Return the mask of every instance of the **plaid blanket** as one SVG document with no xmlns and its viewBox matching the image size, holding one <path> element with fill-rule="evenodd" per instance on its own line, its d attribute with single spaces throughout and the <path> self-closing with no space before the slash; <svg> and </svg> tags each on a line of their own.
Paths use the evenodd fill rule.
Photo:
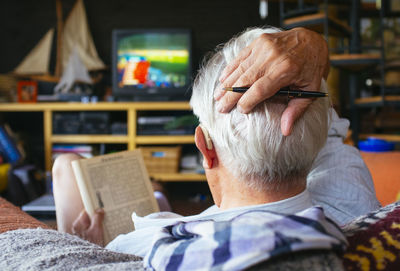
<svg viewBox="0 0 400 271">
<path fill-rule="evenodd" d="M 182 222 L 162 228 L 154 237 L 152 247 L 143 262 L 147 268 L 158 270 L 242 270 L 269 259 L 296 251 L 315 249 L 331 250 L 343 253 L 347 245 L 347 241 L 338 226 L 332 221 L 325 217 L 321 207 L 312 207 L 293 215 L 287 215 L 266 211 L 248 211 L 226 221 L 203 220 L 187 222 Z"/>
</svg>

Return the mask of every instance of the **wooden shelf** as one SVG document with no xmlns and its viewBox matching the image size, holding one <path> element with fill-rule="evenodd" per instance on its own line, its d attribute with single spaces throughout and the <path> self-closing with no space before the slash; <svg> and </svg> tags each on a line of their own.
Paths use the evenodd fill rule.
<svg viewBox="0 0 400 271">
<path fill-rule="evenodd" d="M 346 0 L 330 0 L 329 2 L 330 4 L 343 5 L 349 5 L 350 3 L 350 1 Z M 316 4 L 316 1 L 314 0 L 303 0 L 304 3 L 315 4 Z M 298 3 L 298 0 L 284 0 L 286 4 L 287 3 Z M 319 4 L 323 4 L 324 2 L 324 0 L 319 0 L 318 3 Z M 281 0 L 271 0 L 271 2 L 278 2 Z"/>
<path fill-rule="evenodd" d="M 385 70 L 399 70 L 400 68 L 400 59 L 393 59 L 391 60 L 386 60 L 385 65 Z"/>
<path fill-rule="evenodd" d="M 135 140 L 136 144 L 144 144 L 142 145 L 149 144 L 192 144 L 196 141 L 194 141 L 194 136 L 192 135 L 168 135 L 164 136 L 137 136 Z"/>
<path fill-rule="evenodd" d="M 137 136 L 137 120 L 138 112 L 143 111 L 190 111 L 191 108 L 188 102 L 110 102 L 87 103 L 73 102 L 69 103 L 63 102 L 57 102 L 53 103 L 28 103 L 24 104 L 18 103 L 0 103 L 0 112 L 41 112 L 43 117 L 44 152 L 45 158 L 45 169 L 50 172 L 52 165 L 52 147 L 54 143 L 81 144 L 126 144 L 128 150 L 134 149 L 141 145 L 163 145 L 174 144 L 178 145 L 187 144 L 194 144 L 194 135 L 173 135 Z M 126 113 L 127 135 L 99 134 L 53 134 L 53 116 L 54 112 L 70 112 L 73 111 L 120 111 Z M 153 177 L 161 181 L 205 181 L 205 176 L 201 174 L 159 174 Z"/>
<path fill-rule="evenodd" d="M 128 144 L 129 140 L 128 136 L 118 135 L 53 135 L 50 139 L 52 143 L 89 143 L 87 144 L 96 143 L 112 143 L 116 144 L 120 143 L 124 144 Z"/>
<path fill-rule="evenodd" d="M 381 139 L 392 142 L 400 142 L 400 135 L 384 134 L 360 134 L 360 138 L 363 139 L 368 139 L 366 138 L 371 137 Z"/>
<path fill-rule="evenodd" d="M 324 33 L 324 24 L 326 20 L 328 21 L 329 33 L 330 35 L 339 36 L 350 36 L 352 31 L 351 27 L 345 23 L 335 18 L 327 16 L 323 13 L 316 13 L 318 14 L 307 15 L 301 16 L 294 18 L 287 19 L 283 21 L 283 27 L 287 29 L 298 27 L 304 27 L 310 29 L 319 33 Z"/>
<path fill-rule="evenodd" d="M 340 68 L 349 70 L 356 71 L 368 68 L 380 64 L 381 60 L 381 56 L 378 54 L 333 54 L 335 55 L 330 55 L 330 61 L 332 65 Z"/>
<path fill-rule="evenodd" d="M 188 102 L 128 102 L 113 102 L 115 103 L 107 102 L 90 103 L 70 102 L 56 102 L 54 103 L 0 103 L 0 111 L 6 112 L 7 111 L 44 111 L 48 110 L 55 111 L 123 111 L 131 109 L 134 110 L 153 110 L 151 111 L 160 110 L 191 110 L 190 106 Z"/>
<path fill-rule="evenodd" d="M 395 104 L 399 104 L 400 102 L 400 96 L 391 95 L 387 95 L 386 97 L 385 95 L 383 100 L 382 96 L 376 96 L 361 98 L 359 98 L 355 100 L 355 104 L 361 106 L 378 106 L 386 104 L 391 104 L 389 103 Z"/>
<path fill-rule="evenodd" d="M 319 7 L 317 6 L 309 6 L 311 7 L 306 7 L 300 10 L 298 10 L 290 11 L 286 12 L 284 18 L 286 19 L 301 16 L 317 13 L 319 11 Z"/>
<path fill-rule="evenodd" d="M 206 181 L 206 177 L 204 174 L 188 173 L 152 173 L 154 174 L 149 174 L 154 180 L 162 182 L 166 182 L 175 181 L 179 182 L 186 181 L 197 181 L 201 182 Z"/>
</svg>

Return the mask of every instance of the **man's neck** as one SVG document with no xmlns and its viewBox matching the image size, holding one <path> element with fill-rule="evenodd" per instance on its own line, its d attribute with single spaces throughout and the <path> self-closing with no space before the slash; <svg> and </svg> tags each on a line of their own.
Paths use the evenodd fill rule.
<svg viewBox="0 0 400 271">
<path fill-rule="evenodd" d="M 228 175 L 222 174 L 219 179 L 219 192 L 220 200 L 218 204 L 222 210 L 231 208 L 254 205 L 269 203 L 278 201 L 286 199 L 297 195 L 301 193 L 305 190 L 306 186 L 305 181 L 299 183 L 304 183 L 304 185 L 299 185 L 291 187 L 287 189 L 282 190 L 278 189 L 266 189 L 261 191 L 254 188 L 249 187 L 246 183 L 236 180 L 227 174 Z M 235 181 L 235 184 L 231 183 Z"/>
</svg>

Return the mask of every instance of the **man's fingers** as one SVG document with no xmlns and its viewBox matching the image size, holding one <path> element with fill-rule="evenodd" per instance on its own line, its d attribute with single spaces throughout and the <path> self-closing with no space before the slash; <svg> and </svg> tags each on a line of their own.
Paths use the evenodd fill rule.
<svg viewBox="0 0 400 271">
<path fill-rule="evenodd" d="M 241 93 L 232 92 L 228 91 L 230 92 L 226 92 L 224 96 L 217 102 L 217 110 L 221 113 L 226 113 L 231 111 L 238 101 L 243 94 Z"/>
<path fill-rule="evenodd" d="M 291 83 L 292 79 L 289 75 L 279 71 L 277 69 L 274 73 L 264 76 L 257 80 L 246 92 L 240 99 L 238 103 L 239 110 L 243 113 L 247 113 L 251 111 L 254 107 L 262 101 L 274 95 L 280 89 L 287 86 Z"/>
<path fill-rule="evenodd" d="M 226 66 L 222 72 L 220 78 L 219 76 L 219 81 L 222 83 L 230 76 L 233 71 L 235 71 L 240 64 L 241 63 L 251 54 L 252 49 L 252 45 L 250 45 L 242 50 L 236 58 L 230 63 Z"/>
<path fill-rule="evenodd" d="M 294 124 L 302 115 L 307 109 L 310 104 L 312 103 L 312 99 L 292 99 L 288 104 L 288 106 L 283 113 L 281 119 L 281 131 L 284 136 L 290 135 L 293 128 Z M 317 78 L 308 85 L 306 89 L 312 91 L 319 91 L 321 86 L 321 81 Z"/>
<path fill-rule="evenodd" d="M 104 214 L 105 214 L 103 209 L 97 209 L 93 217 L 92 218 L 91 224 L 90 226 L 91 228 L 96 227 L 102 227 L 102 223 L 104 219 Z"/>
<path fill-rule="evenodd" d="M 261 77 L 262 77 L 263 73 L 260 73 L 260 71 L 265 70 L 260 68 L 260 64 L 256 63 L 250 63 L 250 61 L 245 61 L 237 68 L 225 82 L 224 85 L 229 86 L 239 87 L 246 86 L 250 86 L 255 82 Z"/>
<path fill-rule="evenodd" d="M 104 245 L 103 226 L 102 221 L 103 223 L 104 217 L 104 210 L 102 209 L 98 209 L 100 210 L 97 210 L 92 218 L 92 222 L 90 227 L 87 232 L 88 240 L 99 245 L 102 246 Z"/>
<path fill-rule="evenodd" d="M 220 83 L 216 88 L 214 93 L 214 97 L 215 101 L 218 101 L 224 96 L 226 92 L 223 88 L 224 88 Z"/>
<path fill-rule="evenodd" d="M 226 93 L 225 89 L 224 91 L 223 89 L 224 87 L 241 86 L 250 86 L 257 79 L 256 74 L 252 72 L 250 73 L 250 67 L 252 67 L 252 62 L 248 59 L 243 59 L 236 67 L 220 85 L 216 88 L 214 95 L 214 100 L 219 101 Z M 256 71 L 260 69 L 258 67 L 258 69 L 252 68 L 251 70 L 255 70 Z M 236 82 L 240 79 L 240 85 Z"/>
<path fill-rule="evenodd" d="M 81 236 L 83 232 L 89 228 L 91 224 L 90 218 L 86 211 L 84 210 L 83 209 L 77 219 L 73 222 L 72 229 L 72 233 Z"/>
<path fill-rule="evenodd" d="M 281 119 L 281 131 L 284 136 L 288 136 L 290 135 L 296 120 L 300 118 L 307 108 L 312 102 L 312 99 L 292 99 L 291 101 L 290 99 L 288 106 L 283 113 Z"/>
</svg>

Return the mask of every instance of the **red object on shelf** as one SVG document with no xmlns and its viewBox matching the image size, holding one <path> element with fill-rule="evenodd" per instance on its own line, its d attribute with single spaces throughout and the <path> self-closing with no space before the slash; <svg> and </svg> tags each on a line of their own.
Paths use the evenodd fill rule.
<svg viewBox="0 0 400 271">
<path fill-rule="evenodd" d="M 37 101 L 38 86 L 36 81 L 19 81 L 17 85 L 17 92 L 18 102 L 21 103 L 36 103 Z"/>
</svg>

